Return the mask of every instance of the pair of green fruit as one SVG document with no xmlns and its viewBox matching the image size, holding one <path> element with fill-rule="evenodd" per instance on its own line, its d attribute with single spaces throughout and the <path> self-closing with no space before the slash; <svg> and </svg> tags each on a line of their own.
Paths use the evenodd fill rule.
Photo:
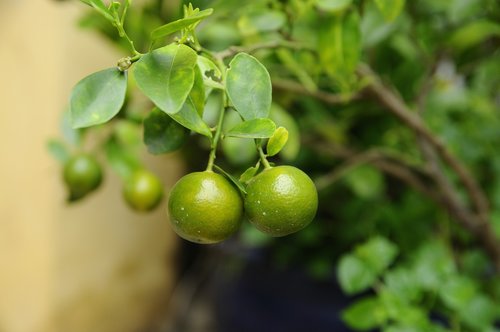
<svg viewBox="0 0 500 332">
<path fill-rule="evenodd" d="M 63 177 L 70 194 L 69 201 L 75 201 L 84 197 L 98 188 L 102 182 L 103 176 L 101 167 L 97 161 L 92 156 L 84 154 L 78 154 L 68 160 L 65 164 L 63 172 Z M 161 201 L 163 194 L 163 187 L 161 182 L 155 175 L 148 171 L 143 169 L 139 169 L 132 173 L 132 175 L 126 179 L 123 189 L 123 196 L 128 205 L 133 209 L 139 211 L 149 211 L 154 209 Z"/>
<path fill-rule="evenodd" d="M 258 229 L 272 236 L 284 236 L 300 230 L 308 225 L 315 216 L 318 203 L 317 193 L 314 184 L 306 174 L 297 168 L 289 166 L 280 166 L 266 169 L 250 180 L 246 189 L 247 193 L 244 199 L 236 188 L 222 175 L 209 171 L 188 174 L 177 182 L 171 191 L 168 208 L 173 228 L 184 239 L 198 243 L 216 243 L 226 239 L 236 232 L 245 213 L 250 222 Z M 79 200 L 100 186 L 103 176 L 101 167 L 93 157 L 88 155 L 76 155 L 65 164 L 63 176 L 70 193 L 70 201 Z M 163 189 L 160 180 L 151 172 L 144 170 L 137 170 L 126 181 L 123 190 L 123 196 L 130 207 L 139 211 L 150 211 L 159 204 L 163 195 Z"/>
<path fill-rule="evenodd" d="M 208 244 L 223 241 L 232 235 L 239 227 L 244 214 L 255 227 L 266 234 L 277 237 L 284 236 L 299 231 L 308 225 L 313 219 L 316 213 L 318 202 L 317 192 L 314 184 L 310 178 L 299 169 L 291 166 L 278 166 L 266 169 L 250 180 L 246 189 L 246 195 L 243 200 L 237 189 L 222 175 L 209 171 L 192 173 L 185 176 L 176 183 L 170 194 L 168 205 L 169 214 L 172 225 L 177 234 L 183 238 L 192 242 Z"/>
</svg>

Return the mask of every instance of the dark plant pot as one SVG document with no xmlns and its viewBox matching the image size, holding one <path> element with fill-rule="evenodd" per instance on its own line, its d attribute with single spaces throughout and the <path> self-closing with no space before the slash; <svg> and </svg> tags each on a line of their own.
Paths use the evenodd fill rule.
<svg viewBox="0 0 500 332">
<path fill-rule="evenodd" d="M 234 273 L 229 273 L 223 269 L 217 272 L 214 285 L 215 294 L 215 307 L 218 325 L 217 331 L 224 332 L 282 332 L 302 332 L 306 331 L 315 332 L 337 332 L 350 331 L 341 320 L 340 313 L 349 304 L 349 300 L 341 291 L 334 277 L 327 281 L 319 281 L 314 279 L 299 268 L 293 268 L 279 270 L 261 260 L 257 259 L 246 264 L 242 270 Z"/>
</svg>

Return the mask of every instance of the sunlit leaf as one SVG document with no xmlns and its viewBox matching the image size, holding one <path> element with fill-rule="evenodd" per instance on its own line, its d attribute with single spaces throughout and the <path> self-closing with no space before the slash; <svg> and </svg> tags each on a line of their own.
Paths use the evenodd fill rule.
<svg viewBox="0 0 500 332">
<path fill-rule="evenodd" d="M 209 8 L 201 11 L 192 16 L 183 18 L 166 24 L 153 30 L 151 33 L 151 39 L 155 40 L 164 37 L 181 30 L 199 22 L 213 13 L 213 9 Z"/>
<path fill-rule="evenodd" d="M 357 256 L 350 254 L 343 256 L 339 262 L 338 273 L 338 278 L 341 288 L 348 294 L 355 294 L 370 288 L 374 283 L 376 281 L 377 275 L 373 269 Z"/>
<path fill-rule="evenodd" d="M 478 20 L 470 23 L 461 27 L 452 34 L 449 40 L 450 45 L 456 49 L 462 51 L 474 46 L 492 37 L 496 36 L 500 36 L 500 24 L 491 21 L 485 20 Z"/>
<path fill-rule="evenodd" d="M 194 69 L 197 59 L 196 53 L 190 48 L 184 45 L 171 44 L 155 50 L 150 53 L 143 55 L 139 61 L 133 65 L 133 72 L 139 89 L 159 107 L 163 111 L 169 114 L 174 114 L 180 111 L 193 86 L 195 75 Z"/>
<path fill-rule="evenodd" d="M 277 126 L 281 126 L 286 128 L 288 132 L 288 139 L 286 144 L 279 153 L 282 158 L 289 161 L 294 160 L 297 156 L 300 150 L 301 145 L 300 136 L 300 131 L 297 123 L 294 117 L 291 116 L 291 115 L 278 105 L 273 103 L 271 109 L 269 117 L 275 122 Z"/>
<path fill-rule="evenodd" d="M 254 57 L 245 53 L 239 53 L 231 60 L 229 70 L 227 71 L 226 86 L 228 96 L 235 108 L 245 120 L 250 120 L 258 118 L 264 118 L 268 116 L 270 109 L 272 97 L 272 90 L 270 76 L 265 67 Z"/>
<path fill-rule="evenodd" d="M 327 73 L 333 78 L 337 80 L 343 89 L 347 89 L 352 78 L 360 58 L 361 40 L 359 16 L 355 10 L 344 15 L 336 15 L 325 19 L 319 32 L 319 37 L 318 44 L 320 61 Z"/>
<path fill-rule="evenodd" d="M 288 140 L 288 132 L 286 128 L 282 127 L 278 127 L 268 141 L 266 151 L 269 156 L 273 156 L 279 153 L 283 148 L 287 142 Z"/>
<path fill-rule="evenodd" d="M 346 322 L 351 328 L 358 330 L 371 330 L 385 323 L 388 318 L 387 313 L 384 307 L 376 297 L 368 297 L 357 301 L 342 312 L 342 320 Z"/>
<path fill-rule="evenodd" d="M 380 11 L 384 17 L 386 21 L 392 21 L 399 16 L 405 5 L 405 0 L 375 0 L 375 2 Z"/>
<path fill-rule="evenodd" d="M 315 2 L 317 7 L 325 11 L 329 11 L 334 12 L 344 10 L 350 6 L 352 2 L 352 0 L 316 0 Z"/>
<path fill-rule="evenodd" d="M 242 122 L 229 130 L 225 135 L 230 137 L 253 138 L 268 138 L 272 136 L 276 128 L 276 126 L 273 121 L 267 118 L 261 119 L 255 119 L 247 121 Z"/>
</svg>

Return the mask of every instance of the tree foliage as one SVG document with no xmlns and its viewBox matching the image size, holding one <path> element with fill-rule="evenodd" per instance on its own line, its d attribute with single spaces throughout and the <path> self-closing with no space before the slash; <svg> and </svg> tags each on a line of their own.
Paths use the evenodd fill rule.
<svg viewBox="0 0 500 332">
<path fill-rule="evenodd" d="M 304 169 L 314 180 L 319 191 L 319 211 L 315 221 L 303 231 L 278 241 L 244 229 L 240 239 L 246 246 L 267 246 L 273 253 L 276 265 L 301 264 L 319 279 L 336 276 L 345 293 L 364 295 L 342 313 L 343 320 L 355 330 L 379 328 L 384 331 L 494 331 L 494 323 L 500 319 L 500 135 L 500 24 L 500 5 L 494 0 L 405 1 L 401 0 L 312 0 L 196 1 L 179 9 L 166 1 L 146 1 L 143 5 L 89 0 L 84 2 L 94 8 L 82 17 L 80 24 L 98 31 L 129 55 L 120 61 L 117 69 L 108 69 L 91 75 L 76 85 L 71 100 L 71 119 L 74 129 L 103 123 L 110 129 L 103 146 L 117 172 L 137 167 L 140 144 L 130 144 L 139 135 L 144 119 L 144 142 L 153 154 L 170 152 L 189 144 L 191 148 L 206 149 L 208 138 L 214 151 L 218 137 L 212 128 L 223 128 L 219 165 L 244 192 L 244 184 L 255 175 L 261 165 L 247 166 L 257 155 L 252 139 L 262 146 L 268 137 L 267 154 L 277 161 L 286 161 Z M 82 149 L 86 137 L 102 131 L 102 127 L 73 130 L 64 122 L 66 142 L 51 141 L 51 151 L 62 160 L 69 154 L 65 149 Z M 237 112 L 229 112 L 222 123 L 217 123 L 217 113 L 226 93 L 226 103 Z M 188 131 L 202 135 L 190 141 Z"/>
</svg>

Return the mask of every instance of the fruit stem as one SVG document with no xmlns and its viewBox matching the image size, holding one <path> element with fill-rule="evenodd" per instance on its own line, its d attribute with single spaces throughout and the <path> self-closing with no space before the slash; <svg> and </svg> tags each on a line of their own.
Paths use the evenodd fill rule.
<svg viewBox="0 0 500 332">
<path fill-rule="evenodd" d="M 223 95 L 223 105 L 220 112 L 216 129 L 214 137 L 211 143 L 211 149 L 207 166 L 206 171 L 212 171 L 214 163 L 216 157 L 216 153 L 218 142 L 220 138 L 222 130 L 222 126 L 226 108 L 225 103 L 226 105 L 226 98 L 224 93 Z"/>
<path fill-rule="evenodd" d="M 264 167 L 264 169 L 270 169 L 271 167 L 261 146 L 259 145 L 257 148 L 259 153 L 260 159 Z"/>
</svg>

